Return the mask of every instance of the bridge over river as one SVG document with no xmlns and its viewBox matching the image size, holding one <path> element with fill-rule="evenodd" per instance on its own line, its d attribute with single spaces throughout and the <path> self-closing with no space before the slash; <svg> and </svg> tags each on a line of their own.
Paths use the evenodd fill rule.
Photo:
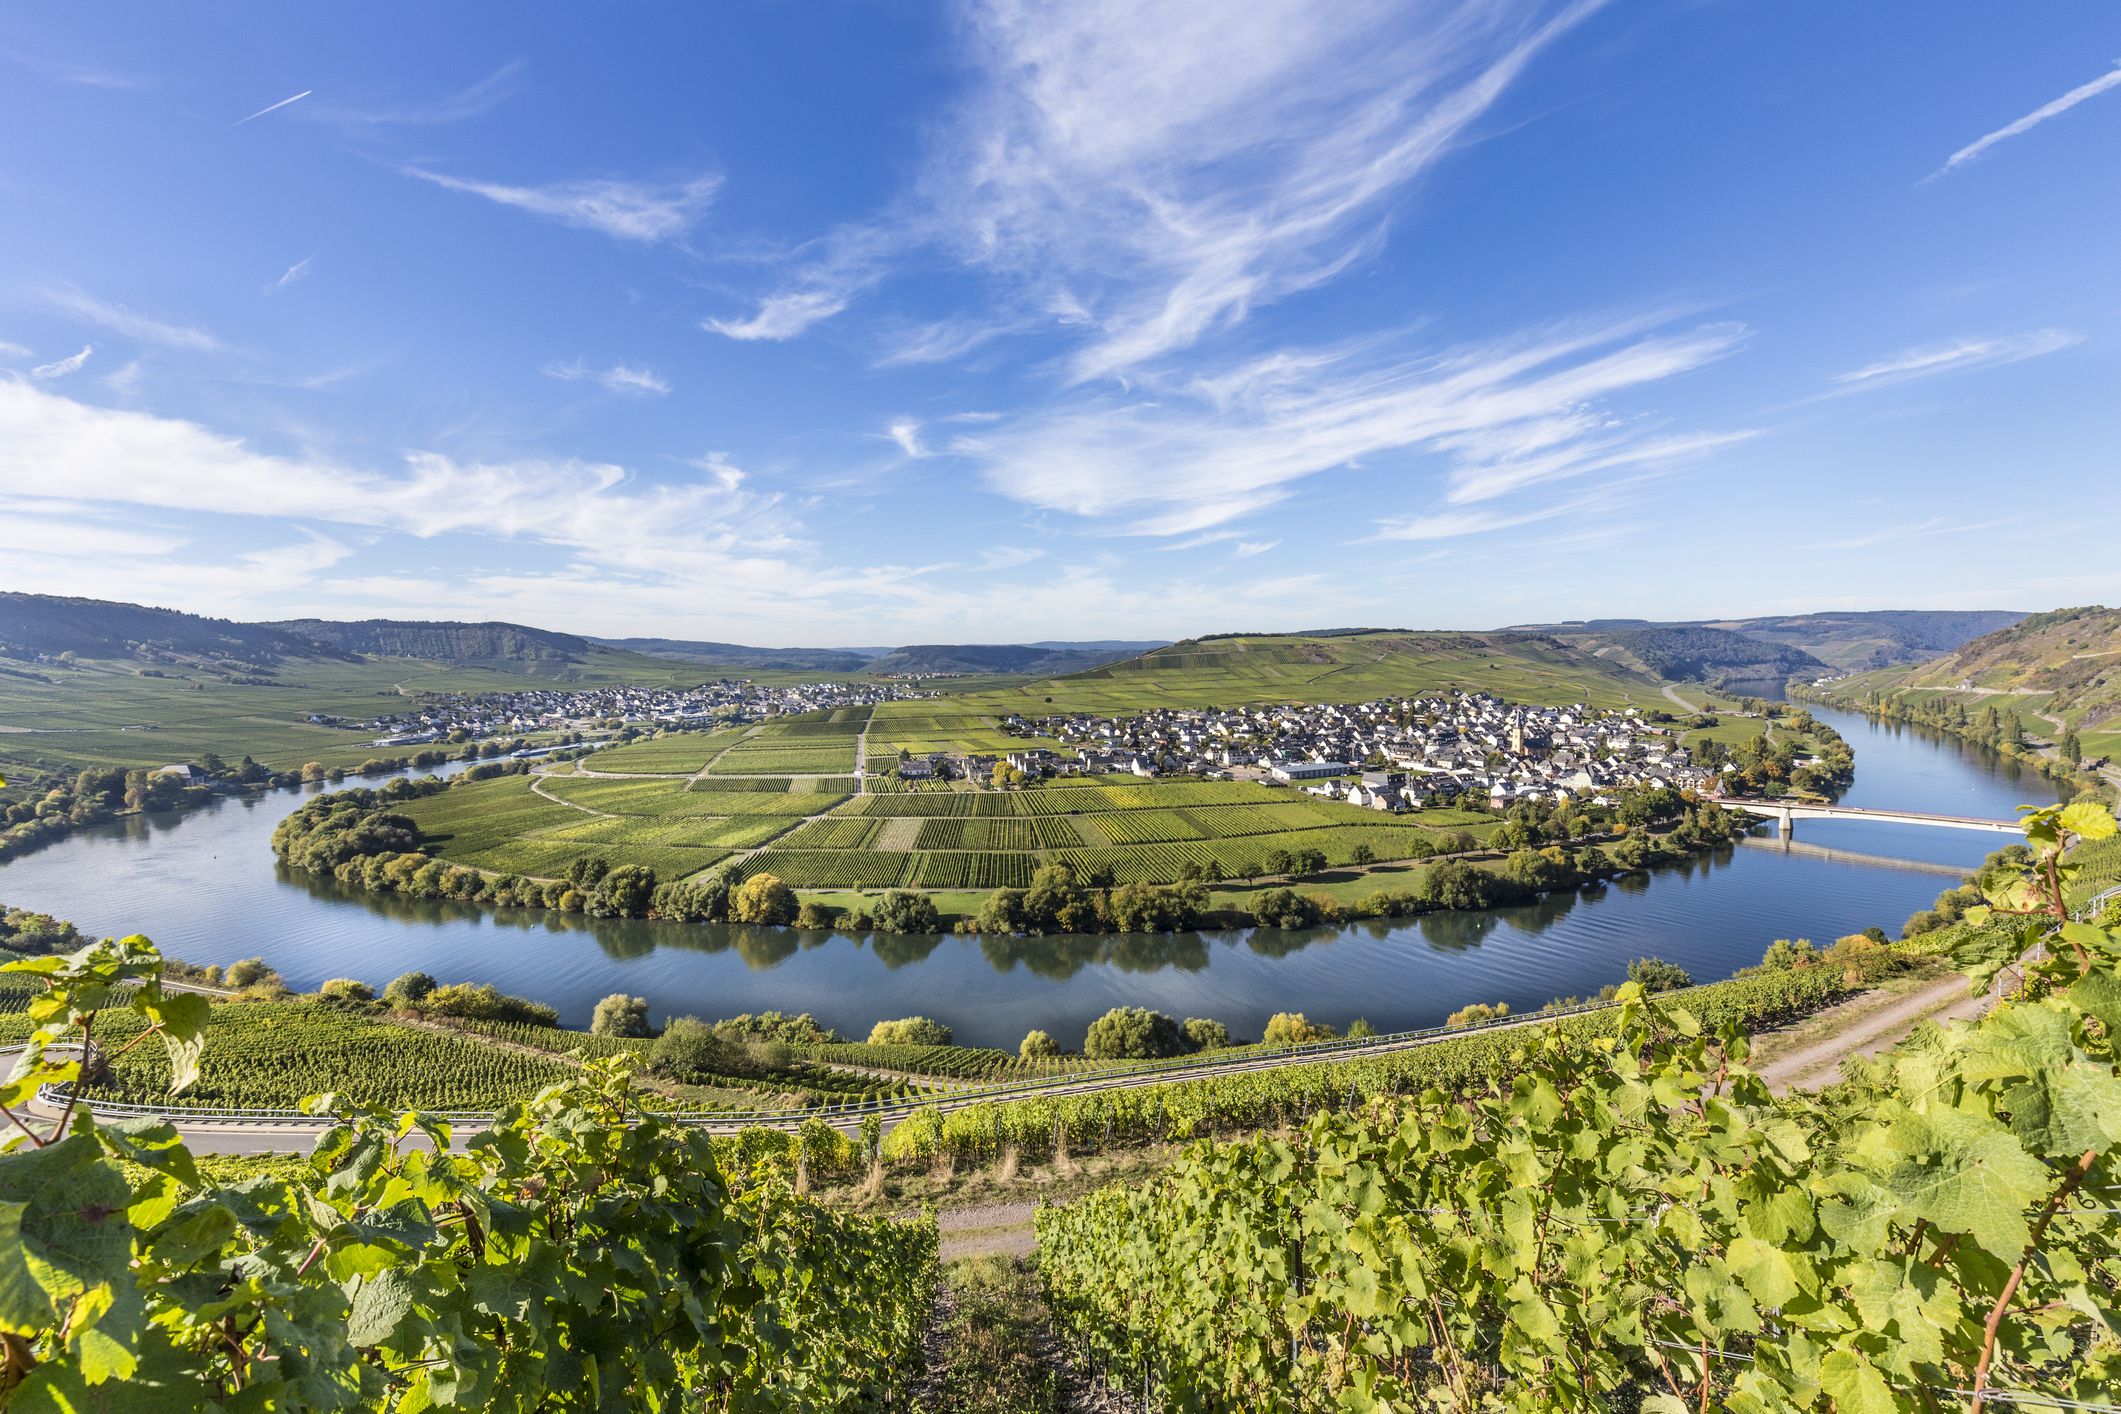
<svg viewBox="0 0 2121 1414">
<path fill-rule="evenodd" d="M 1784 799 L 1726 798 L 1713 802 L 1726 809 L 1774 819 L 1783 837 L 1792 836 L 1796 820 L 1848 820 L 1978 831 L 2014 835 L 2022 834 L 2019 821 L 1877 808 L 1854 807 L 1835 804 L 1800 802 Z"/>
</svg>

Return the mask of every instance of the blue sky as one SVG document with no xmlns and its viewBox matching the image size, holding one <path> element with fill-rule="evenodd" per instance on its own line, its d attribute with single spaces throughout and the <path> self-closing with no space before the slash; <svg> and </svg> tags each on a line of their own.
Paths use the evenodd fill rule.
<svg viewBox="0 0 2121 1414">
<path fill-rule="evenodd" d="M 2121 13 L 2111 6 L 1430 3 L 729 3 L 710 6 L 12 7 L 0 26 L 0 420 L 1 584 L 232 615 L 499 617 L 577 631 L 791 644 L 1139 637 L 1359 623 L 1448 628 L 1606 615 L 1685 617 L 1851 607 L 2044 607 L 2120 597 Z"/>
</svg>

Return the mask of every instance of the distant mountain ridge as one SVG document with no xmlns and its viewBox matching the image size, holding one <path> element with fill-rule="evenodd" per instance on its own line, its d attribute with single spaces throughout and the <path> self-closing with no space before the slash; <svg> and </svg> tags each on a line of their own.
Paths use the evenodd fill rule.
<svg viewBox="0 0 2121 1414">
<path fill-rule="evenodd" d="M 674 661 L 693 662 L 712 667 L 750 667 L 834 673 L 859 673 L 876 654 L 861 650 L 841 649 L 773 649 L 718 642 L 636 637 L 632 638 L 600 638 L 594 641 L 621 650 Z"/>
<path fill-rule="evenodd" d="M 231 659 L 258 666 L 269 666 L 289 657 L 350 656 L 281 625 L 244 623 L 123 602 L 0 591 L 0 650 L 17 657 L 71 653 L 84 657 L 136 657 L 160 653 L 212 659 Z"/>
<path fill-rule="evenodd" d="M 480 622 L 383 620 L 339 621 L 300 619 L 266 625 L 340 651 L 376 657 L 413 658 L 437 661 L 484 663 L 520 661 L 578 662 L 596 646 L 589 640 L 578 636 L 499 621 Z"/>
<path fill-rule="evenodd" d="M 1810 671 L 1854 672 L 1919 662 L 1945 654 L 1974 639 L 2014 624 L 2026 616 L 2018 611 L 1905 611 L 1825 612 L 1801 615 L 1679 621 L 1608 619 L 1517 625 L 1504 631 L 1547 634 L 1593 651 L 1634 661 L 1665 677 L 1713 683 L 1780 677 Z"/>
<path fill-rule="evenodd" d="M 504 621 L 295 619 L 251 624 L 114 601 L 0 592 L 0 652 L 19 657 L 153 658 L 166 655 L 268 668 L 292 658 L 404 658 L 564 677 L 593 660 L 601 672 L 622 668 L 630 658 L 699 664 L 703 669 L 763 669 L 843 675 L 860 673 L 1053 674 L 1082 670 L 1163 645 L 1161 640 L 1045 641 L 1033 644 L 913 645 L 894 648 L 764 648 L 710 641 L 648 637 L 594 638 Z"/>
</svg>

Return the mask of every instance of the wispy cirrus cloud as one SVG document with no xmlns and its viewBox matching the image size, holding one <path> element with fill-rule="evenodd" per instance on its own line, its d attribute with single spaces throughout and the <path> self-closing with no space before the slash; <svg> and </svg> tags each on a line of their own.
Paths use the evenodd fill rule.
<svg viewBox="0 0 2121 1414">
<path fill-rule="evenodd" d="M 307 114 L 313 119 L 353 126 L 383 127 L 443 125 L 481 116 L 505 103 L 519 90 L 527 65 L 517 58 L 457 91 L 436 98 L 367 103 L 351 102 L 312 105 Z"/>
<path fill-rule="evenodd" d="M 840 312 L 853 298 L 853 291 L 811 288 L 772 295 L 761 301 L 755 313 L 745 318 L 710 317 L 701 321 L 704 329 L 738 341 L 782 341 L 796 337 Z"/>
<path fill-rule="evenodd" d="M 2094 97 L 2121 86 L 2121 62 L 2107 73 L 2071 90 L 2014 121 L 1986 134 L 1952 154 L 1941 167 L 1924 180 L 1933 181 L 1981 157 L 2001 142 L 2019 136 Z"/>
<path fill-rule="evenodd" d="M 68 357 L 40 365 L 32 369 L 32 377 L 48 381 L 66 376 L 77 371 L 85 365 L 94 352 L 94 344 L 87 344 L 77 353 Z"/>
<path fill-rule="evenodd" d="M 0 357 L 13 358 L 26 358 L 31 356 L 32 351 L 27 347 L 0 339 Z"/>
<path fill-rule="evenodd" d="M 2017 334 L 1961 338 L 1907 349 L 1830 378 L 1841 392 L 1889 386 L 1956 373 L 2011 364 L 2057 352 L 2082 342 L 2082 336 L 2065 330 L 2049 328 Z"/>
<path fill-rule="evenodd" d="M 293 264 L 275 280 L 263 287 L 262 293 L 268 296 L 275 295 L 308 276 L 311 265 L 316 257 L 314 253 Z"/>
<path fill-rule="evenodd" d="M 540 370 L 544 376 L 563 381 L 585 381 L 594 383 L 611 393 L 635 396 L 663 396 L 671 392 L 670 384 L 652 370 L 620 363 L 603 369 L 593 368 L 578 359 L 567 363 L 549 363 Z"/>
<path fill-rule="evenodd" d="M 17 49 L 0 46 L 0 55 L 60 82 L 113 90 L 131 90 L 147 87 L 145 80 L 117 71 L 34 55 Z"/>
<path fill-rule="evenodd" d="M 45 289 L 45 300 L 53 307 L 79 320 L 102 327 L 137 341 L 189 352 L 217 352 L 225 347 L 219 338 L 204 329 L 172 323 L 140 312 L 118 303 L 98 299 L 69 284 L 54 284 Z"/>
<path fill-rule="evenodd" d="M 1462 140 L 1545 48 L 1599 7 L 1585 3 L 1445 3 L 1414 15 L 1390 0 L 1353 0 L 1325 7 L 1302 0 L 1262 0 L 1239 25 L 1213 0 L 1144 7 L 1121 0 L 980 0 L 964 22 L 974 92 L 942 130 L 917 189 L 873 224 L 848 228 L 818 241 L 789 288 L 767 295 L 752 320 L 721 323 L 797 334 L 845 308 L 915 250 L 936 250 L 995 279 L 1001 292 L 993 308 L 904 330 L 885 361 L 914 362 L 956 357 L 1004 331 L 1041 325 L 1078 335 L 1066 372 L 1075 382 L 1122 375 L 1242 322 L 1256 309 L 1328 281 L 1375 250 L 1395 203 Z"/>
<path fill-rule="evenodd" d="M 918 419 L 905 417 L 893 420 L 887 425 L 884 436 L 895 444 L 906 457 L 916 459 L 922 458 L 930 454 L 920 438 L 924 424 Z"/>
<path fill-rule="evenodd" d="M 1933 517 L 1918 521 L 1887 526 L 1855 536 L 1809 545 L 1807 549 L 1841 551 L 1868 549 L 1888 544 L 1981 532 L 2025 523 L 2031 518 L 2022 515 L 1977 521 L 1958 521 L 1945 517 Z"/>
<path fill-rule="evenodd" d="M 304 90 L 289 97 L 282 99 L 233 122 L 218 130 L 216 135 L 230 131 L 285 108 L 311 96 L 313 90 Z"/>
<path fill-rule="evenodd" d="M 706 211 L 723 182 L 719 173 L 705 173 L 677 182 L 655 182 L 610 178 L 581 179 L 536 186 L 515 185 L 462 178 L 416 166 L 399 168 L 404 174 L 449 190 L 475 195 L 495 203 L 536 214 L 575 228 L 593 230 L 619 240 L 650 244 L 680 240 Z"/>
<path fill-rule="evenodd" d="M 1283 500 L 1304 479 L 1351 465 L 1404 469 L 1402 495 L 1422 494 L 1430 480 L 1413 459 L 1436 456 L 1449 469 L 1447 499 L 1456 505 L 1485 501 L 1563 480 L 1703 455 L 1749 434 L 1648 434 L 1602 407 L 1604 400 L 1702 368 L 1742 346 L 1747 331 L 1730 323 L 1660 331 L 1650 317 L 1637 317 L 1556 328 L 1512 341 L 1443 351 L 1411 351 L 1376 341 L 1334 349 L 1279 352 L 1175 381 L 1153 383 L 1137 395 L 1087 394 L 953 437 L 944 449 L 974 464 L 992 489 L 1033 506 L 1091 518 L 1109 533 L 1198 537 Z"/>
</svg>

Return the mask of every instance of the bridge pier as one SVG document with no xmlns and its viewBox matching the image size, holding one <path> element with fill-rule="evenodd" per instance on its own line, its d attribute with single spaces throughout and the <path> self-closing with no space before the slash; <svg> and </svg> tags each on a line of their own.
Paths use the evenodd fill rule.
<svg viewBox="0 0 2121 1414">
<path fill-rule="evenodd" d="M 1785 810 L 1778 814 L 1778 831 L 1781 838 L 1787 840 L 1794 838 L 1794 816 L 1792 812 Z"/>
</svg>

